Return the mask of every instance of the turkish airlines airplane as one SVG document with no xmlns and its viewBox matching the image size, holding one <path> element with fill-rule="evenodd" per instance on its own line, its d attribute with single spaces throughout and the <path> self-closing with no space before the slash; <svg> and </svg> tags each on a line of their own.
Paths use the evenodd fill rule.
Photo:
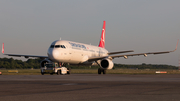
<svg viewBox="0 0 180 101">
<path fill-rule="evenodd" d="M 33 57 L 44 59 L 41 62 L 41 67 L 44 67 L 44 63 L 48 63 L 55 62 L 68 64 L 73 65 L 88 65 L 90 66 L 96 64 L 97 66 L 97 63 L 100 67 L 98 70 L 98 74 L 102 74 L 101 73 L 105 74 L 106 72 L 106 70 L 111 69 L 113 68 L 114 64 L 112 61 L 114 58 L 123 57 L 126 59 L 130 56 L 135 56 L 144 55 L 145 57 L 150 54 L 161 54 L 168 53 L 176 51 L 178 43 L 178 41 L 175 50 L 171 51 L 153 52 L 142 53 L 136 54 L 131 54 L 115 55 L 113 54 L 117 54 L 130 52 L 134 52 L 133 50 L 114 52 L 108 52 L 105 48 L 105 27 L 106 23 L 104 20 L 103 25 L 101 37 L 99 44 L 99 46 L 95 46 L 81 43 L 63 40 L 57 40 L 53 42 L 52 43 L 49 48 L 47 54 L 49 56 L 45 56 L 27 55 L 9 54 L 4 54 L 4 44 L 3 42 L 2 48 L 2 52 L 4 55 L 21 57 L 22 56 L 26 58 Z"/>
</svg>

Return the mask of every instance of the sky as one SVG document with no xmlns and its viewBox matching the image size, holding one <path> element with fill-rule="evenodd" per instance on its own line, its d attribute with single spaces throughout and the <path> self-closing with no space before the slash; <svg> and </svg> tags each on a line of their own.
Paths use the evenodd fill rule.
<svg viewBox="0 0 180 101">
<path fill-rule="evenodd" d="M 52 42 L 59 39 L 72 41 L 84 43 L 94 45 L 98 45 L 100 38 L 103 22 L 105 19 L 106 23 L 106 44 L 105 48 L 110 52 L 119 51 L 130 50 L 134 50 L 134 53 L 154 52 L 159 51 L 170 51 L 175 49 L 177 41 L 180 37 L 180 0 L 0 0 L 0 43 L 5 43 L 5 53 L 18 54 L 36 55 L 40 55 L 47 56 L 47 51 L 49 47 Z M 179 44 L 177 51 L 168 54 L 156 55 L 148 55 L 147 57 L 141 56 L 128 57 L 128 59 L 118 58 L 113 60 L 114 63 L 129 64 L 140 64 L 144 63 L 149 64 L 164 64 L 178 66 L 180 57 L 180 46 Z M 10 57 L 0 54 L 0 58 L 6 57 L 10 58 Z M 15 58 L 20 59 L 24 60 L 24 58 Z"/>
</svg>

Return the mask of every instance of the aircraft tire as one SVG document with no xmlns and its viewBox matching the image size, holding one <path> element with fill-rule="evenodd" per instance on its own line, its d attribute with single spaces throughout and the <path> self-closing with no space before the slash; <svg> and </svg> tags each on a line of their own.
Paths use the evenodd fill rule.
<svg viewBox="0 0 180 101">
<path fill-rule="evenodd" d="M 103 74 L 106 74 L 106 70 L 102 70 Z"/>
<path fill-rule="evenodd" d="M 41 70 L 41 75 L 44 75 L 44 71 L 43 73 L 44 70 Z"/>
<path fill-rule="evenodd" d="M 67 74 L 71 74 L 71 68 L 68 68 L 66 69 L 70 71 L 67 71 Z"/>
<path fill-rule="evenodd" d="M 50 75 L 53 75 L 53 73 L 50 73 Z"/>
<path fill-rule="evenodd" d="M 101 70 L 102 71 L 100 67 L 98 70 L 98 74 L 101 74 Z"/>
<path fill-rule="evenodd" d="M 60 75 L 61 74 L 61 70 L 58 70 L 57 75 Z"/>
</svg>

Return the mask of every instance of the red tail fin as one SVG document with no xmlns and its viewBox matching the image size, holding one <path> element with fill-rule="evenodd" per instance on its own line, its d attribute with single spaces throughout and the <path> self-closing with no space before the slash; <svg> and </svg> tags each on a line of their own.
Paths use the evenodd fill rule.
<svg viewBox="0 0 180 101">
<path fill-rule="evenodd" d="M 99 43 L 99 47 L 105 48 L 105 29 L 106 21 L 104 21 L 103 24 L 102 32 L 101 37 L 101 39 Z"/>
<path fill-rule="evenodd" d="M 2 45 L 2 52 L 4 55 L 4 42 Z"/>
</svg>

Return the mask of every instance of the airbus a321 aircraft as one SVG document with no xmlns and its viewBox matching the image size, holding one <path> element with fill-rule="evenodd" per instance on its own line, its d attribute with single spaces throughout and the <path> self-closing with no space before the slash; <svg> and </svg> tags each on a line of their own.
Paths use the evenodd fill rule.
<svg viewBox="0 0 180 101">
<path fill-rule="evenodd" d="M 145 57 L 150 54 L 161 54 L 168 53 L 176 51 L 178 43 L 178 41 L 175 50 L 171 51 L 155 52 L 151 52 L 135 54 L 131 54 L 115 55 L 113 54 L 117 54 L 130 52 L 134 52 L 133 50 L 114 52 L 108 52 L 105 48 L 105 27 L 106 23 L 104 20 L 103 25 L 101 37 L 99 44 L 99 46 L 95 46 L 81 43 L 63 40 L 57 40 L 53 42 L 52 43 L 49 48 L 47 54 L 49 56 L 45 56 L 27 55 L 9 54 L 4 54 L 4 42 L 2 48 L 2 52 L 4 55 L 21 57 L 22 56 L 26 58 L 33 57 L 44 59 L 41 62 L 41 67 L 44 67 L 44 63 L 49 63 L 53 62 L 64 63 L 71 65 L 88 65 L 90 66 L 96 64 L 97 66 L 97 63 L 100 67 L 98 70 L 98 74 L 102 74 L 100 73 L 106 74 L 106 70 L 111 69 L 113 68 L 114 64 L 112 61 L 114 58 L 123 57 L 126 59 L 130 56 L 135 56 L 144 55 Z"/>
</svg>

